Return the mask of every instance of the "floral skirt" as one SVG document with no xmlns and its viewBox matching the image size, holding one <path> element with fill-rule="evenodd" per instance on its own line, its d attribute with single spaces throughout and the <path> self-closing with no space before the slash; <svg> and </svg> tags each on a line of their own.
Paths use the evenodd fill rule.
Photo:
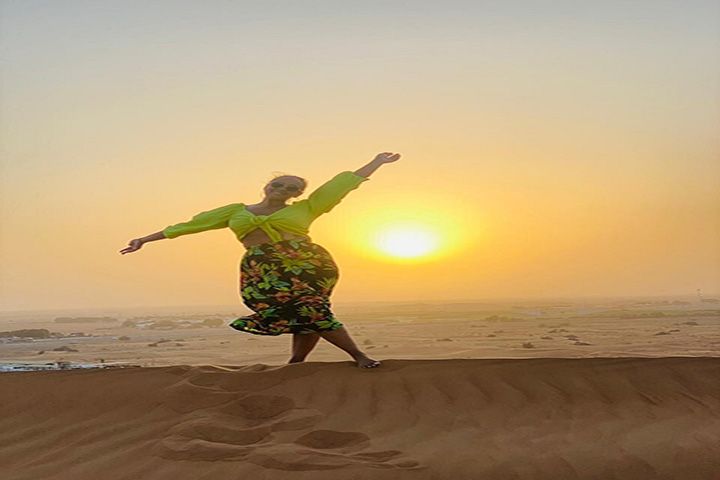
<svg viewBox="0 0 720 480">
<path fill-rule="evenodd" d="M 339 269 L 329 252 L 325 248 L 306 239 L 294 239 L 249 246 L 240 263 L 240 294 L 245 305 L 256 313 L 233 320 L 230 326 L 237 330 L 260 335 L 278 335 L 286 333 L 297 333 L 304 334 L 334 330 L 344 327 L 334 316 L 331 310 L 330 295 L 339 278 Z"/>
</svg>

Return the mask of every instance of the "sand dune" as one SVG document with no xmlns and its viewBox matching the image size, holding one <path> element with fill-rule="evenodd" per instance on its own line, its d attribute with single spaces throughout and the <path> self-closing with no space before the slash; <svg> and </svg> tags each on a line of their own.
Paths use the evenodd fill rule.
<svg viewBox="0 0 720 480">
<path fill-rule="evenodd" d="M 15 480 L 62 479 L 280 479 L 633 479 L 720 479 L 720 358 L 671 358 L 631 358 L 448 360 L 387 360 L 380 369 L 364 371 L 351 367 L 349 362 L 237 367 L 201 366 L 7 373 L 0 375 L 0 477 Z"/>
</svg>

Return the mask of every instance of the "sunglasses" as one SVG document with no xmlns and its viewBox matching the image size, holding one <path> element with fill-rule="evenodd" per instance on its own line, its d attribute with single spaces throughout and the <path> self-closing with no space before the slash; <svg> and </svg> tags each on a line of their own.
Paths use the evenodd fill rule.
<svg viewBox="0 0 720 480">
<path fill-rule="evenodd" d="M 279 188 L 285 186 L 286 184 L 282 182 L 278 181 L 270 182 L 270 186 L 274 188 Z M 286 190 L 291 192 L 295 192 L 300 191 L 300 190 L 301 189 L 294 185 L 290 184 L 286 186 Z"/>
</svg>

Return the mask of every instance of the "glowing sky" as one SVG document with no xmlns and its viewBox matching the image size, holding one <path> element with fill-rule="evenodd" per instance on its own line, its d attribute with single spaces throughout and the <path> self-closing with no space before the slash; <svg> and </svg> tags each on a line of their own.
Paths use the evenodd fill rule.
<svg viewBox="0 0 720 480">
<path fill-rule="evenodd" d="M 128 256 L 117 253 L 133 238 L 148 235 L 205 210 L 234 202 L 259 203 L 263 185 L 276 172 L 303 176 L 311 190 L 341 171 L 359 169 L 382 151 L 402 152 L 402 160 L 382 167 L 330 213 L 315 221 L 310 237 L 331 251 L 342 270 L 334 301 L 425 300 L 582 296 L 720 293 L 720 163 L 719 154 L 720 4 L 714 1 L 393 1 L 61 0 L 3 0 L 2 5 L 2 288 L 3 310 L 108 306 L 237 304 L 238 262 L 245 250 L 228 229 L 150 243 Z M 415 231 L 414 248 L 430 248 L 429 253 L 411 260 L 387 253 Z"/>
</svg>

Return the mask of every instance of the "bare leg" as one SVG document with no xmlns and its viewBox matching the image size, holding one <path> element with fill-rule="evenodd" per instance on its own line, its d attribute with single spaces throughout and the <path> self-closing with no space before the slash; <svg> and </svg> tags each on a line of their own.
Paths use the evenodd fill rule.
<svg viewBox="0 0 720 480">
<path fill-rule="evenodd" d="M 344 327 L 339 329 L 319 333 L 319 335 L 329 342 L 348 353 L 352 358 L 356 360 L 358 367 L 363 368 L 373 368 L 379 366 L 381 363 L 370 358 L 358 348 Z"/>
<path fill-rule="evenodd" d="M 294 363 L 303 362 L 308 354 L 311 352 L 321 337 L 316 333 L 303 334 L 295 333 L 293 335 L 292 356 L 288 363 Z"/>
</svg>

